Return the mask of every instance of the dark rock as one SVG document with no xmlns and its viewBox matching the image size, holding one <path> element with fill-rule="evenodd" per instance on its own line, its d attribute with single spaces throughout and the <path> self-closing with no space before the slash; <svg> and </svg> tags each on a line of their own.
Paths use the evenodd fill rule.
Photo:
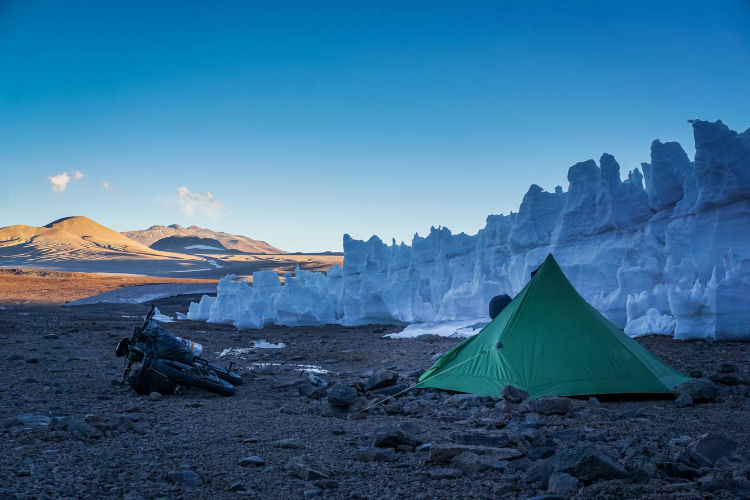
<svg viewBox="0 0 750 500">
<path fill-rule="evenodd" d="M 555 454 L 557 448 L 546 446 L 543 446 L 532 449 L 527 455 L 527 458 L 532 461 L 536 461 L 538 460 L 547 458 Z"/>
<path fill-rule="evenodd" d="M 688 375 L 689 377 L 699 379 L 697 378 L 702 378 L 704 374 L 703 373 L 700 369 L 696 369 L 694 368 L 689 371 Z"/>
<path fill-rule="evenodd" d="M 379 370 L 369 378 L 364 387 L 366 391 L 370 391 L 393 385 L 397 382 L 398 376 L 395 372 L 385 369 L 387 370 Z"/>
<path fill-rule="evenodd" d="M 306 498 L 314 498 L 318 496 L 321 492 L 321 490 L 317 488 L 308 488 L 303 491 L 303 497 Z"/>
<path fill-rule="evenodd" d="M 503 468 L 500 462 L 496 459 L 490 456 L 478 455 L 470 451 L 466 451 L 454 457 L 451 461 L 451 467 L 460 470 L 465 474 L 474 474 L 489 469 L 493 469 L 498 470 Z"/>
<path fill-rule="evenodd" d="M 280 448 L 289 449 L 296 449 L 304 447 L 302 443 L 295 438 L 287 438 L 278 440 L 273 443 L 276 447 Z"/>
<path fill-rule="evenodd" d="M 373 394 L 384 396 L 394 396 L 407 390 L 408 388 L 406 385 L 399 383 L 393 385 L 370 391 Z"/>
<path fill-rule="evenodd" d="M 162 394 L 158 392 L 151 392 L 149 395 L 149 400 L 152 401 L 160 401 L 162 398 Z"/>
<path fill-rule="evenodd" d="M 723 385 L 736 386 L 745 384 L 745 380 L 738 374 L 734 373 L 730 373 L 718 372 L 720 373 L 713 374 L 710 378 L 712 381 Z"/>
<path fill-rule="evenodd" d="M 348 385 L 339 382 L 330 387 L 327 395 L 329 404 L 334 407 L 341 408 L 347 408 L 355 404 L 357 398 L 357 394 L 356 390 Z"/>
<path fill-rule="evenodd" d="M 85 421 L 77 418 L 70 417 L 60 420 L 58 425 L 64 430 L 66 430 L 78 437 L 84 439 L 95 439 L 102 438 L 103 434 L 99 429 Z"/>
<path fill-rule="evenodd" d="M 238 492 L 242 492 L 246 491 L 246 487 L 244 485 L 241 481 L 237 481 L 233 483 L 229 486 L 229 491 Z"/>
<path fill-rule="evenodd" d="M 617 420 L 623 420 L 641 418 L 645 418 L 646 414 L 639 409 L 635 408 L 627 411 L 617 416 Z"/>
<path fill-rule="evenodd" d="M 467 431 L 463 432 L 453 432 L 451 435 L 451 440 L 459 444 L 483 446 L 502 448 L 509 446 L 510 441 L 507 433 L 503 432 L 471 431 Z"/>
<path fill-rule="evenodd" d="M 613 458 L 599 450 L 587 445 L 579 445 L 572 449 L 557 454 L 547 460 L 554 460 L 554 467 L 555 471 L 568 473 L 585 482 L 591 482 L 598 479 L 603 479 L 608 480 L 628 477 L 627 471 Z"/>
<path fill-rule="evenodd" d="M 718 371 L 721 373 L 729 373 L 736 372 L 737 370 L 736 366 L 730 363 L 722 363 L 719 367 Z"/>
<path fill-rule="evenodd" d="M 484 446 L 453 444 L 435 444 L 431 445 L 429 462 L 444 463 L 450 462 L 455 457 L 465 452 L 470 452 L 479 455 L 490 456 L 498 460 L 513 460 L 523 457 L 524 453 L 517 449 L 513 448 L 500 448 Z"/>
<path fill-rule="evenodd" d="M 239 460 L 239 466 L 261 466 L 265 464 L 265 460 L 258 456 L 249 456 Z"/>
<path fill-rule="evenodd" d="M 24 360 L 24 357 L 18 354 L 14 353 L 9 355 L 4 358 L 6 362 L 7 361 L 20 361 Z"/>
<path fill-rule="evenodd" d="M 548 484 L 547 488 L 551 493 L 563 495 L 568 495 L 577 491 L 580 486 L 580 481 L 575 477 L 563 472 L 556 472 L 551 474 L 548 480 Z"/>
<path fill-rule="evenodd" d="M 675 399 L 676 406 L 681 408 L 686 407 L 693 406 L 693 400 L 691 396 L 687 392 L 679 393 Z"/>
<path fill-rule="evenodd" d="M 715 434 L 704 434 L 691 444 L 688 448 L 707 458 L 712 463 L 717 462 L 720 458 L 731 455 L 737 447 L 737 443 L 723 436 Z"/>
<path fill-rule="evenodd" d="M 329 478 L 328 474 L 312 468 L 306 464 L 303 457 L 291 457 L 288 461 L 285 467 L 287 471 L 288 471 L 294 476 L 305 481 L 312 481 Z"/>
<path fill-rule="evenodd" d="M 675 388 L 673 393 L 677 395 L 681 393 L 686 393 L 691 396 L 694 403 L 700 403 L 713 401 L 717 399 L 719 395 L 718 387 L 711 381 L 705 378 L 700 378 L 691 380 Z"/>
<path fill-rule="evenodd" d="M 363 462 L 389 462 L 396 459 L 396 454 L 393 448 L 362 447 L 361 447 L 355 451 L 354 458 L 355 460 Z"/>
<path fill-rule="evenodd" d="M 321 479 L 314 482 L 315 486 L 323 490 L 331 490 L 336 489 L 340 486 L 337 481 L 330 479 Z"/>
<path fill-rule="evenodd" d="M 428 471 L 429 476 L 433 479 L 439 480 L 446 479 L 455 479 L 460 477 L 464 474 L 460 470 L 452 468 L 435 468 Z"/>
<path fill-rule="evenodd" d="M 386 427 L 382 427 L 376 430 L 373 445 L 380 448 L 395 448 L 401 445 L 405 445 L 415 447 L 423 443 L 408 426 L 402 423 L 394 426 Z"/>
<path fill-rule="evenodd" d="M 8 429 L 15 427 L 23 427 L 32 428 L 37 427 L 41 428 L 49 426 L 51 421 L 50 417 L 42 415 L 20 414 L 7 419 L 3 424 L 3 428 Z"/>
<path fill-rule="evenodd" d="M 576 428 L 570 428 L 555 432 L 549 435 L 554 439 L 557 439 L 564 443 L 577 443 L 581 438 L 581 431 Z"/>
<path fill-rule="evenodd" d="M 178 470 L 174 471 L 167 472 L 167 479 L 172 483 L 183 486 L 192 487 L 198 487 L 203 485 L 203 480 L 199 474 L 191 470 Z"/>
<path fill-rule="evenodd" d="M 404 410 L 403 404 L 397 401 L 393 401 L 383 407 L 386 414 L 393 415 L 403 414 Z"/>
<path fill-rule="evenodd" d="M 484 402 L 487 398 L 486 397 L 472 394 L 456 394 L 449 397 L 446 401 L 451 406 L 461 409 L 483 406 Z"/>
<path fill-rule="evenodd" d="M 572 402 L 566 398 L 554 396 L 547 396 L 527 402 L 527 405 L 534 411 L 543 415 L 561 414 L 562 415 L 569 413 L 573 408 Z"/>
<path fill-rule="evenodd" d="M 327 391 L 325 387 L 318 386 L 308 383 L 303 383 L 298 385 L 298 390 L 300 394 L 314 399 L 321 399 L 327 395 Z"/>
<path fill-rule="evenodd" d="M 501 395 L 505 400 L 514 403 L 520 403 L 526 400 L 529 396 L 528 392 L 510 385 L 506 385 L 502 390 Z"/>
</svg>

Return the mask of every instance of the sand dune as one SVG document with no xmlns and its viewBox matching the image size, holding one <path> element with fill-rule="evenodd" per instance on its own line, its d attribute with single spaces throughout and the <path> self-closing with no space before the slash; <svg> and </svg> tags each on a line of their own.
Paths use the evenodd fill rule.
<svg viewBox="0 0 750 500">
<path fill-rule="evenodd" d="M 340 255 L 301 255 L 281 253 L 275 254 L 233 252 L 229 253 L 197 250 L 189 253 L 179 253 L 156 250 L 85 217 L 78 216 L 60 219 L 42 227 L 19 225 L 0 228 L 0 268 L 32 268 L 62 271 L 106 273 L 122 273 L 180 278 L 220 278 L 228 274 L 235 274 L 248 278 L 254 271 L 269 269 L 281 274 L 292 271 L 298 265 L 308 270 L 323 271 L 344 260 Z"/>
</svg>

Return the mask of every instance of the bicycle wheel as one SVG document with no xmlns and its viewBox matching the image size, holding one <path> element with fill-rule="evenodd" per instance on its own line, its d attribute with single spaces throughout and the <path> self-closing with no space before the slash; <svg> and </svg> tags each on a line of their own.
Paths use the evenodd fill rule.
<svg viewBox="0 0 750 500">
<path fill-rule="evenodd" d="M 208 369 L 214 371 L 218 377 L 235 386 L 242 384 L 242 377 L 238 374 L 220 366 L 207 362 L 196 361 L 204 366 Z"/>
<path fill-rule="evenodd" d="M 214 393 L 224 396 L 232 396 L 235 392 L 235 388 L 227 382 L 216 377 L 212 376 L 195 366 L 189 366 L 175 361 L 162 359 L 154 359 L 151 363 L 150 368 L 154 371 L 168 378 L 177 384 L 199 388 Z"/>
</svg>

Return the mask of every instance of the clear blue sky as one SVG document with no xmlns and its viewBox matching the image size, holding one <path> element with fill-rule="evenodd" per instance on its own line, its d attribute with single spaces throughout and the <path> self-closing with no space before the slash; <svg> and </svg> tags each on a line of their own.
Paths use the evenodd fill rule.
<svg viewBox="0 0 750 500">
<path fill-rule="evenodd" d="M 750 1 L 505 2 L 255 2 L 219 0 L 68 1 L 0 0 L 0 226 L 22 223 L 38 226 L 67 215 L 85 215 L 117 230 L 141 229 L 154 224 L 194 224 L 263 239 L 290 251 L 340 250 L 342 233 L 410 241 L 414 232 L 426 233 L 432 224 L 474 234 L 489 214 L 515 211 L 530 184 L 567 189 L 567 167 L 609 151 L 620 161 L 623 174 L 647 160 L 652 139 L 679 140 L 692 158 L 694 151 L 689 118 L 720 119 L 736 130 L 750 127 Z"/>
</svg>

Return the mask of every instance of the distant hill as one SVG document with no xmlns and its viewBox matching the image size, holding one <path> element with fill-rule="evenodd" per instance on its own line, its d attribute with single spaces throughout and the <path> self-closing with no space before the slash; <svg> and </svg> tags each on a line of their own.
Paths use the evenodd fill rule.
<svg viewBox="0 0 750 500">
<path fill-rule="evenodd" d="M 83 216 L 76 216 L 59 219 L 41 227 L 17 225 L 0 228 L 0 257 L 23 258 L 32 262 L 37 260 L 48 261 L 60 261 L 77 259 L 82 260 L 95 260 L 117 258 L 156 259 L 173 259 L 177 257 L 173 254 L 155 250 Z M 193 259 L 189 256 L 180 256 L 180 258 Z"/>
<path fill-rule="evenodd" d="M 150 248 L 157 250 L 177 252 L 184 253 L 188 253 L 212 251 L 226 252 L 227 248 L 222 243 L 215 239 L 211 238 L 203 238 L 195 236 L 170 236 L 158 240 L 150 245 Z"/>
<path fill-rule="evenodd" d="M 270 245 L 266 241 L 256 240 L 249 237 L 214 231 L 193 225 L 187 228 L 174 224 L 169 226 L 156 225 L 144 230 L 127 231 L 122 234 L 146 246 L 151 246 L 158 241 L 170 237 L 192 237 L 212 239 L 218 242 L 226 249 L 249 253 L 274 254 L 286 254 L 286 252 Z"/>
</svg>

